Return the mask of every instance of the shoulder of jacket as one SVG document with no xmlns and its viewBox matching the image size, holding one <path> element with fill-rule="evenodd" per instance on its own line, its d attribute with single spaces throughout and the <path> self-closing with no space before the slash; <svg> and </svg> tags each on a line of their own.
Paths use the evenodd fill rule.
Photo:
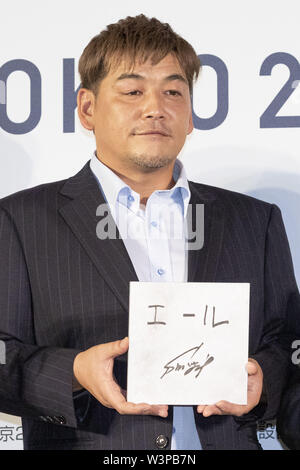
<svg viewBox="0 0 300 470">
<path fill-rule="evenodd" d="M 228 205 L 243 203 L 248 204 L 246 205 L 269 210 L 275 205 L 255 197 L 242 193 L 235 191 L 213 186 L 194 182 L 189 180 L 189 183 L 196 189 L 199 194 L 203 193 L 211 195 L 215 199 L 221 201 L 223 204 Z"/>
<path fill-rule="evenodd" d="M 66 181 L 66 179 L 62 180 L 46 183 L 45 183 L 18 191 L 0 199 L 0 207 L 6 211 L 10 212 L 22 204 L 24 206 L 31 206 L 34 201 L 35 204 L 39 197 L 41 199 L 46 195 L 50 197 L 56 195 L 59 191 Z"/>
</svg>

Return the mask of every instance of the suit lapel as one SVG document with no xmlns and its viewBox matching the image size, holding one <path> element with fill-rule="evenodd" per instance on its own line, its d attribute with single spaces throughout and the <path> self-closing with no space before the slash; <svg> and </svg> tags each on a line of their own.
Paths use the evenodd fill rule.
<svg viewBox="0 0 300 470">
<path fill-rule="evenodd" d="M 71 199 L 59 209 L 61 215 L 81 244 L 98 270 L 127 312 L 128 311 L 129 291 L 129 281 L 139 281 L 124 244 L 119 234 L 118 230 L 110 213 L 102 213 L 102 216 L 96 216 L 97 208 L 102 204 L 106 203 L 97 182 L 87 162 L 87 163 L 79 173 L 71 178 L 65 183 L 60 192 Z M 102 222 L 105 222 L 105 226 L 112 228 L 117 238 L 115 239 L 109 237 L 100 239 L 96 234 L 97 224 Z"/>
<path fill-rule="evenodd" d="M 203 247 L 197 250 L 190 250 L 188 253 L 188 282 L 213 282 L 215 281 L 223 239 L 225 215 L 221 201 L 217 200 L 214 191 L 210 188 L 206 186 L 189 182 L 191 193 L 190 203 L 192 208 L 191 217 L 195 212 L 196 204 L 204 204 L 204 242 Z M 195 234 L 196 228 L 196 221 L 194 216 L 189 224 Z M 189 238 L 192 238 L 190 231 Z"/>
</svg>

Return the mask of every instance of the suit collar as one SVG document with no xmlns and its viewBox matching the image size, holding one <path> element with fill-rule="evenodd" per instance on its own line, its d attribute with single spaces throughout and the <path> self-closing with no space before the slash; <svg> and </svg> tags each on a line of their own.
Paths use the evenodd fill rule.
<svg viewBox="0 0 300 470">
<path fill-rule="evenodd" d="M 127 198 L 129 194 L 133 195 L 135 201 L 132 205 L 135 209 L 136 212 L 139 208 L 140 204 L 140 195 L 137 193 L 115 173 L 100 160 L 98 158 L 95 150 L 90 162 L 90 167 L 97 180 L 99 187 L 108 203 L 113 214 L 115 215 L 117 201 L 121 200 L 123 204 L 127 205 L 128 203 Z M 174 164 L 173 173 L 173 177 L 175 184 L 172 188 L 159 192 L 164 193 L 164 201 L 166 197 L 177 201 L 182 208 L 184 216 L 186 216 L 188 206 L 190 198 L 190 190 L 183 164 L 179 159 L 176 159 Z M 121 191 L 122 193 L 120 198 Z"/>
</svg>

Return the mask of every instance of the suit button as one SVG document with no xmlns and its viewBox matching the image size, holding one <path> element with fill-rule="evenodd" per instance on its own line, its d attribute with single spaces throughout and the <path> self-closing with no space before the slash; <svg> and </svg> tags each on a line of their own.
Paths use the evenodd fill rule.
<svg viewBox="0 0 300 470">
<path fill-rule="evenodd" d="M 39 416 L 40 419 L 44 422 L 48 422 L 48 421 L 47 417 L 43 416 Z"/>
<path fill-rule="evenodd" d="M 65 417 L 61 416 L 54 416 L 53 418 L 55 419 L 55 423 L 58 424 L 62 424 L 60 425 L 66 424 L 66 420 Z"/>
<path fill-rule="evenodd" d="M 168 444 L 169 440 L 168 439 L 165 435 L 159 435 L 156 439 L 156 446 L 160 449 L 166 448 Z"/>
<path fill-rule="evenodd" d="M 46 416 L 45 419 L 46 417 L 46 422 L 53 424 L 55 423 L 55 421 L 52 416 Z"/>
</svg>

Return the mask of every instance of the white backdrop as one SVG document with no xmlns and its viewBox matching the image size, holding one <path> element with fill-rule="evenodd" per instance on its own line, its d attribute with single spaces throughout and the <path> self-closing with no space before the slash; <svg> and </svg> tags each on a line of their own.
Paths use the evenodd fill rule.
<svg viewBox="0 0 300 470">
<path fill-rule="evenodd" d="M 291 247 L 298 284 L 300 277 L 299 247 L 300 223 L 298 212 L 300 201 L 300 159 L 299 152 L 300 120 L 300 54 L 299 31 L 300 4 L 298 0 L 264 0 L 239 1 L 235 0 L 221 0 L 176 2 L 168 0 L 135 0 L 128 2 L 117 0 L 84 2 L 76 0 L 41 2 L 34 0 L 19 1 L 13 0 L 1 5 L 0 54 L 0 197 L 28 187 L 65 178 L 75 174 L 90 157 L 95 147 L 93 136 L 81 127 L 74 108 L 74 96 L 79 83 L 77 64 L 83 49 L 90 39 L 108 24 L 126 16 L 143 13 L 169 23 L 174 29 L 191 43 L 205 64 L 194 91 L 195 129 L 181 154 L 189 179 L 245 193 L 279 205 L 282 211 Z M 22 449 L 22 431 L 19 418 L 0 414 L 0 449 Z M 258 429 L 258 436 L 264 448 L 280 448 L 273 423 L 266 423 L 267 428 Z M 7 95 L 3 88 L 7 77 Z"/>
</svg>

